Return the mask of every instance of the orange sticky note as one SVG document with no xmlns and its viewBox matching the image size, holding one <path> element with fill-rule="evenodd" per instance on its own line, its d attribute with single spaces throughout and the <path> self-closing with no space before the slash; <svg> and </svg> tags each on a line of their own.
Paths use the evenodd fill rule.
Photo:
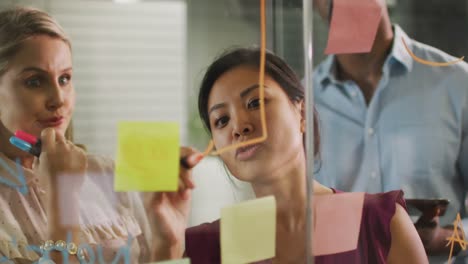
<svg viewBox="0 0 468 264">
<path fill-rule="evenodd" d="M 333 9 L 327 46 L 325 52 L 327 54 L 340 54 L 363 53 L 368 53 L 371 49 L 375 38 L 382 14 L 382 10 L 376 0 L 333 0 Z"/>
<path fill-rule="evenodd" d="M 114 185 L 115 191 L 176 191 L 178 186 L 179 160 L 179 125 L 175 122 L 122 122 L 118 124 L 118 147 L 116 161 L 116 176 Z"/>
<path fill-rule="evenodd" d="M 249 263 L 271 258 L 275 256 L 276 233 L 276 203 L 273 196 L 266 197 L 244 202 L 228 207 L 221 209 L 221 218 L 220 222 L 221 236 L 221 258 L 223 264 L 231 264 Z"/>
<path fill-rule="evenodd" d="M 314 214 L 315 223 L 314 224 L 313 239 L 312 243 L 314 256 L 329 255 L 357 249 L 358 241 L 362 216 L 362 211 L 364 203 L 364 193 L 339 193 L 341 194 L 321 195 L 315 195 L 313 199 L 315 207 Z"/>
</svg>

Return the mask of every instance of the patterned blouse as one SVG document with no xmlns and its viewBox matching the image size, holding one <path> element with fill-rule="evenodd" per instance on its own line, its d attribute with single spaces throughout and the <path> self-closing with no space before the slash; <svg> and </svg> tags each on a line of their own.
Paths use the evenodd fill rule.
<svg viewBox="0 0 468 264">
<path fill-rule="evenodd" d="M 87 173 L 79 195 L 80 209 L 79 223 L 81 227 L 80 245 L 87 250 L 89 258 L 101 263 L 139 263 L 148 262 L 150 258 L 151 230 L 144 207 L 139 193 L 117 193 L 113 191 L 114 163 L 106 158 L 89 155 Z M 45 206 L 46 183 L 39 175 L 35 175 L 32 170 L 24 168 L 0 153 L 0 262 L 10 260 L 16 263 L 32 263 L 41 257 L 38 248 L 44 241 L 49 240 L 47 236 L 47 210 Z"/>
</svg>

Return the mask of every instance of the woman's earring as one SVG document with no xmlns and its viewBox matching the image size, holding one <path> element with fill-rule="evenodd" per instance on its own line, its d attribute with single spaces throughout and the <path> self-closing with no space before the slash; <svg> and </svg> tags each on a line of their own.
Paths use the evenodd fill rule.
<svg viewBox="0 0 468 264">
<path fill-rule="evenodd" d="M 301 120 L 301 125 L 300 130 L 301 128 L 301 133 L 305 133 L 305 120 Z"/>
</svg>

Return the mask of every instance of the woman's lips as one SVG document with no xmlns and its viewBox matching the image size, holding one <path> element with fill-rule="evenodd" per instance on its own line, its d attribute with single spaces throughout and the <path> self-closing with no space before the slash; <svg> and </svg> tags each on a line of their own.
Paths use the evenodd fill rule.
<svg viewBox="0 0 468 264">
<path fill-rule="evenodd" d="M 59 126 L 64 122 L 64 118 L 62 117 L 54 117 L 56 118 L 52 118 L 44 120 L 40 120 L 39 122 L 42 126 L 47 127 L 55 127 Z"/>
<path fill-rule="evenodd" d="M 245 147 L 238 148 L 236 151 L 236 158 L 239 160 L 244 161 L 249 159 L 253 157 L 261 146 L 260 144 L 256 144 L 252 145 L 249 145 Z"/>
</svg>

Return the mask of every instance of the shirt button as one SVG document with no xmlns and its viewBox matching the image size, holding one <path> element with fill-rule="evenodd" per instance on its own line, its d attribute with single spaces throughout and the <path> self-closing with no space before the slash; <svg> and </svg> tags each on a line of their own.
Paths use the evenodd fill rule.
<svg viewBox="0 0 468 264">
<path fill-rule="evenodd" d="M 351 94 L 352 97 L 356 97 L 357 96 L 357 92 L 356 91 L 352 91 Z"/>
<path fill-rule="evenodd" d="M 374 135 L 375 132 L 373 128 L 369 128 L 368 131 L 368 133 L 370 136 Z"/>
<path fill-rule="evenodd" d="M 374 179 L 377 177 L 377 173 L 374 171 L 372 172 L 371 173 L 371 178 Z"/>
</svg>

